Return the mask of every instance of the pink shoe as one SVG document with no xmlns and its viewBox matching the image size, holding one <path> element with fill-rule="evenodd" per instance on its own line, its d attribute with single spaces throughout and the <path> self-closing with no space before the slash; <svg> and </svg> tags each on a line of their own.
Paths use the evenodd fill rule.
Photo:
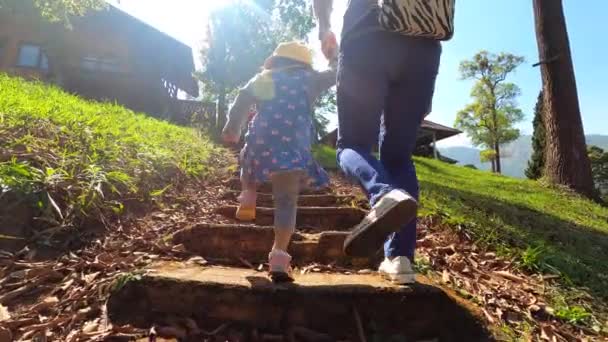
<svg viewBox="0 0 608 342">
<path fill-rule="evenodd" d="M 269 274 L 272 281 L 276 283 L 288 282 L 292 282 L 295 280 L 292 276 L 292 269 L 290 263 L 292 258 L 287 252 L 279 250 L 274 250 L 269 253 Z"/>
</svg>

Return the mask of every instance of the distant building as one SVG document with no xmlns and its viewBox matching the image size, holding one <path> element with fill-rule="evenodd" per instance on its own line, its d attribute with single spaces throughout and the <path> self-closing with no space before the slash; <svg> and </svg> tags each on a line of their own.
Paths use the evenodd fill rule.
<svg viewBox="0 0 608 342">
<path fill-rule="evenodd" d="M 184 113 L 177 113 L 184 106 L 177 99 L 179 89 L 196 98 L 199 92 L 197 81 L 193 78 L 194 66 L 192 49 L 188 46 L 113 6 L 107 10 L 96 12 L 72 20 L 73 30 L 66 29 L 60 24 L 51 24 L 0 9 L 0 72 L 54 83 L 68 91 L 90 99 L 115 101 L 131 109 L 167 118 L 174 116 L 182 117 Z M 193 107 L 190 100 L 184 107 Z"/>
<path fill-rule="evenodd" d="M 436 148 L 436 144 L 437 142 L 462 133 L 462 132 L 456 129 L 441 125 L 428 120 L 424 120 L 418 132 L 416 144 L 416 154 L 425 156 L 434 157 L 450 163 L 456 163 L 457 161 L 451 159 L 440 155 Z M 321 139 L 322 143 L 332 146 L 336 146 L 337 140 L 337 128 Z"/>
</svg>

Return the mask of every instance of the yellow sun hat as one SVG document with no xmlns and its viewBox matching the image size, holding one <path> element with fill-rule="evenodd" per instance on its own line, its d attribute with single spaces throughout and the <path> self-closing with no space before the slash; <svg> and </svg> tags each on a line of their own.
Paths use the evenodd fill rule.
<svg viewBox="0 0 608 342">
<path fill-rule="evenodd" d="M 274 57 L 279 57 L 286 58 L 312 66 L 313 62 L 313 54 L 311 49 L 303 43 L 294 41 L 288 42 L 280 43 L 273 53 L 271 57 L 268 58 L 267 63 Z"/>
</svg>

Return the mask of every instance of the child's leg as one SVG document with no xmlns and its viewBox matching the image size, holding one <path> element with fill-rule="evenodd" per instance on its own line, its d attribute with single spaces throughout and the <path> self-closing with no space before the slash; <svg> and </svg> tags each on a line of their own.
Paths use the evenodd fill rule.
<svg viewBox="0 0 608 342">
<path fill-rule="evenodd" d="M 241 171 L 241 193 L 239 197 L 239 202 L 240 204 L 236 214 L 236 219 L 243 221 L 251 221 L 255 220 L 256 207 L 257 195 L 257 188 L 255 183 L 251 182 L 243 176 L 243 171 Z"/>
<path fill-rule="evenodd" d="M 297 204 L 300 188 L 301 172 L 283 172 L 274 175 L 272 179 L 275 208 L 274 228 L 275 234 L 275 238 L 272 250 L 269 257 L 270 261 L 270 269 L 271 275 L 275 281 L 283 281 L 292 280 L 289 274 L 291 257 L 287 252 L 288 247 L 295 229 L 297 209 Z"/>
</svg>

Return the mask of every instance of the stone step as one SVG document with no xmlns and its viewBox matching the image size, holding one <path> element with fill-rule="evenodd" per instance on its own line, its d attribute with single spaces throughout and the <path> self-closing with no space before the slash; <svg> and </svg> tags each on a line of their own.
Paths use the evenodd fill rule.
<svg viewBox="0 0 608 342">
<path fill-rule="evenodd" d="M 172 239 L 174 244 L 183 244 L 187 251 L 209 258 L 227 259 L 238 263 L 241 258 L 253 263 L 266 263 L 268 254 L 272 247 L 274 234 L 272 227 L 263 227 L 240 225 L 221 225 L 200 223 L 184 229 L 174 234 Z M 301 265 L 315 263 L 331 264 L 336 263 L 341 266 L 353 266 L 359 268 L 368 268 L 372 266 L 372 261 L 368 258 L 353 258 L 346 256 L 343 252 L 343 243 L 347 235 L 347 232 L 327 232 L 316 234 L 294 233 L 289 251 L 293 258 L 293 263 Z"/>
<path fill-rule="evenodd" d="M 231 190 L 237 191 L 241 191 L 241 183 L 239 178 L 231 178 L 223 184 Z M 332 193 L 331 189 L 327 188 L 322 189 L 303 189 L 301 192 L 302 195 L 311 195 L 328 194 Z M 258 187 L 258 192 L 262 193 L 266 193 L 268 194 L 272 193 L 272 187 L 270 183 L 265 183 Z"/>
<path fill-rule="evenodd" d="M 319 207 L 328 206 L 349 205 L 356 199 L 352 196 L 344 196 L 329 194 L 323 194 L 319 195 L 301 195 L 298 200 L 298 205 L 302 207 Z M 272 194 L 266 193 L 258 193 L 257 198 L 257 204 L 261 207 L 273 207 L 274 205 Z M 224 194 L 224 199 L 237 201 L 240 192 L 236 191 L 229 191 Z"/>
<path fill-rule="evenodd" d="M 351 207 L 298 207 L 296 227 L 303 229 L 324 230 L 347 230 L 359 223 L 365 217 L 366 212 L 360 209 Z M 274 219 L 274 208 L 257 207 L 255 224 L 259 226 L 272 226 Z M 216 211 L 220 214 L 230 218 L 234 218 L 237 210 L 237 206 L 222 206 Z"/>
<path fill-rule="evenodd" d="M 108 302 L 108 315 L 113 324 L 132 324 L 139 327 L 148 327 L 163 317 L 172 315 L 191 318 L 199 322 L 220 321 L 241 323 L 264 331 L 283 332 L 293 327 L 304 327 L 329 334 L 337 340 L 361 340 L 358 335 L 359 328 L 372 338 L 372 325 L 384 333 L 398 334 L 410 341 L 426 339 L 437 339 L 441 341 L 487 341 L 487 334 L 477 320 L 477 315 L 472 313 L 444 291 L 425 282 L 408 287 L 398 287 L 383 281 L 376 275 L 351 275 L 312 273 L 297 275 L 295 284 L 272 284 L 264 273 L 246 269 L 201 266 L 174 262 L 160 262 L 151 266 L 139 277 L 125 277 L 126 281 L 113 291 Z"/>
</svg>

